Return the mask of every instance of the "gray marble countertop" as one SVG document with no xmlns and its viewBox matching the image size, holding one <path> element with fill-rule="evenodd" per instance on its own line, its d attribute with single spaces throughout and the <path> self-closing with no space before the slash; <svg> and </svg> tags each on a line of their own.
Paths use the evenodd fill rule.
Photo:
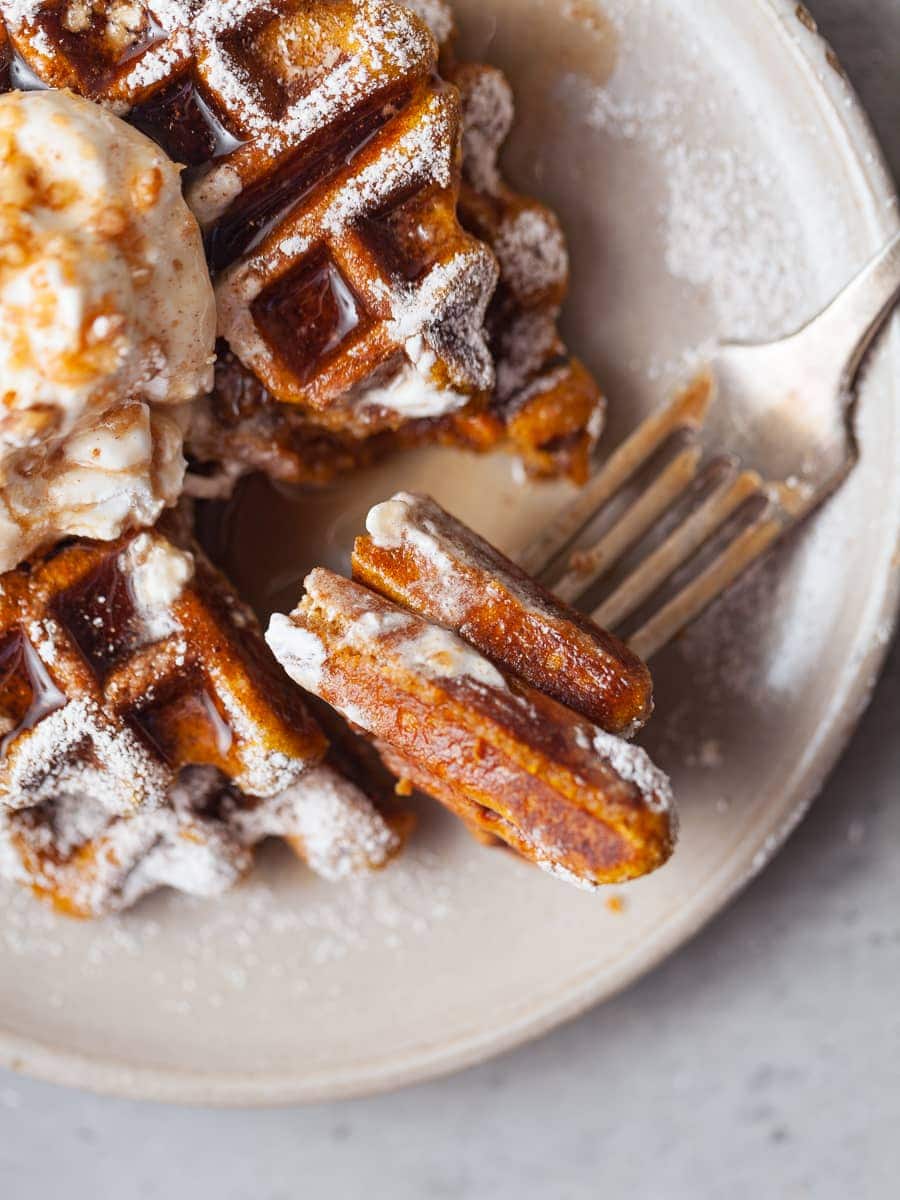
<svg viewBox="0 0 900 1200">
<path fill-rule="evenodd" d="M 104 1099 L 61 1090 L 0 1072 L 0 1198 L 12 1200 L 162 1197 L 166 1200 L 286 1200 L 297 1196 L 423 1198 L 592 1200 L 603 1192 L 664 1200 L 701 1197 L 882 1200 L 900 1194 L 900 874 L 900 645 L 895 647 L 874 703 L 842 763 L 799 831 L 751 889 L 690 946 L 622 996 L 533 1045 L 450 1079 L 384 1097 L 311 1108 L 252 1112 L 187 1110 Z M 900 3 L 896 0 L 808 0 L 862 94 L 896 172 L 900 176 Z"/>
</svg>

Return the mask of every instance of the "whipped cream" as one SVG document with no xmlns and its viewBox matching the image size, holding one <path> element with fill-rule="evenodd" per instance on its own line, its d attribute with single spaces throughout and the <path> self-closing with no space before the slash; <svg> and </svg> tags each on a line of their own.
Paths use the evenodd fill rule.
<svg viewBox="0 0 900 1200">
<path fill-rule="evenodd" d="M 51 539 L 71 533 L 111 539 L 129 524 L 152 523 L 182 487 L 183 406 L 211 387 L 215 329 L 215 305 L 198 226 L 182 198 L 178 169 L 151 141 L 102 108 L 63 90 L 0 95 L 0 570 L 5 570 Z"/>
</svg>

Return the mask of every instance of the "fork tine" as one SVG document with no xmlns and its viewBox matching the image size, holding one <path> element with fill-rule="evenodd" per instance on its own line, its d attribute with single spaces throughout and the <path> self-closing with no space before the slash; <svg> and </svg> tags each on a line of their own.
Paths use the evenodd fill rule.
<svg viewBox="0 0 900 1200">
<path fill-rule="evenodd" d="M 552 585 L 552 589 L 563 602 L 572 603 L 611 568 L 631 547 L 638 543 L 657 521 L 686 490 L 695 479 L 702 455 L 702 449 L 695 444 L 688 447 L 675 457 L 614 525 L 592 548 L 573 554 L 571 567 L 561 579 Z"/>
<path fill-rule="evenodd" d="M 647 600 L 682 566 L 696 553 L 713 533 L 749 499 L 760 492 L 763 483 L 755 472 L 745 471 L 739 474 L 737 462 L 730 462 L 726 476 L 705 501 L 694 510 L 594 611 L 593 619 L 604 628 L 615 629 Z"/>
<path fill-rule="evenodd" d="M 554 519 L 520 558 L 520 565 L 531 574 L 539 575 L 546 569 L 597 513 L 648 460 L 671 435 L 680 429 L 695 430 L 701 428 L 712 399 L 714 386 L 712 374 L 708 371 L 701 374 L 672 401 L 645 420 L 610 457 L 604 466 L 581 491 L 572 504 Z"/>
<path fill-rule="evenodd" d="M 634 635 L 628 639 L 631 649 L 646 661 L 660 650 L 678 633 L 697 617 L 748 568 L 769 549 L 793 521 L 776 502 L 770 501 L 762 515 L 740 534 L 714 561 L 710 566 L 687 585 Z"/>
</svg>

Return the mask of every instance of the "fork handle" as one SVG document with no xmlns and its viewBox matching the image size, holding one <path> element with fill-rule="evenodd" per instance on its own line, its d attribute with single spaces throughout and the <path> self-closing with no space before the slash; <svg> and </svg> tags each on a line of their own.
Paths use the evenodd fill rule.
<svg viewBox="0 0 900 1200">
<path fill-rule="evenodd" d="M 820 361 L 833 364 L 836 382 L 847 391 L 852 386 L 867 352 L 900 298 L 900 231 L 884 248 L 812 323 L 795 336 L 806 340 L 814 338 L 821 353 Z"/>
</svg>

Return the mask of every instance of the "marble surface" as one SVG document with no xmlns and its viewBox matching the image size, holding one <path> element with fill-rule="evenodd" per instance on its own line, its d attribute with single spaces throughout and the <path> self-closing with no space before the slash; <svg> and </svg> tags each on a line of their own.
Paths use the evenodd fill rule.
<svg viewBox="0 0 900 1200">
<path fill-rule="evenodd" d="M 762 878 L 690 946 L 624 995 L 533 1045 L 450 1079 L 389 1096 L 313 1108 L 254 1112 L 186 1110 L 95 1098 L 0 1073 L 0 1196 L 7 1200 L 43 1197 L 196 1200 L 287 1200 L 296 1196 L 423 1198 L 592 1200 L 602 1191 L 664 1200 L 703 1197 L 885 1198 L 896 1196 L 900 1171 L 900 872 L 900 646 L 895 646 L 874 703 L 843 761 L 804 824 Z M 900 11 L 897 0 L 812 0 L 810 5 L 863 95 L 898 175 L 900 168 Z"/>
</svg>

